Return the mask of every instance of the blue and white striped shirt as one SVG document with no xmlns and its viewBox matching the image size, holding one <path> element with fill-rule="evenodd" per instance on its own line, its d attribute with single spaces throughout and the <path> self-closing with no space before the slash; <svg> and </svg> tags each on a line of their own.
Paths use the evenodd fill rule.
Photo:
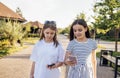
<svg viewBox="0 0 120 78">
<path fill-rule="evenodd" d="M 93 78 L 93 71 L 92 73 L 93 69 L 92 71 L 91 58 L 91 54 L 93 49 L 94 51 L 97 47 L 97 45 L 95 41 L 96 40 L 89 39 L 88 38 L 86 42 L 79 42 L 75 39 L 71 41 L 70 41 L 67 47 L 67 51 L 70 52 L 71 52 L 71 54 L 77 57 L 77 65 L 70 67 L 69 73 L 68 74 L 68 78 Z"/>
</svg>

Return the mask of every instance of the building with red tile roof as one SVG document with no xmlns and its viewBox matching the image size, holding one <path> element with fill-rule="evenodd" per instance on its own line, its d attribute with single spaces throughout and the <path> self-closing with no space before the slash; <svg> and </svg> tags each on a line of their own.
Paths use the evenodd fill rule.
<svg viewBox="0 0 120 78">
<path fill-rule="evenodd" d="M 41 22 L 35 21 L 33 22 L 28 22 L 32 25 L 30 26 L 37 26 L 37 27 L 42 29 L 43 28 L 43 24 L 39 23 Z"/>
<path fill-rule="evenodd" d="M 0 19 L 5 19 L 10 18 L 12 20 L 16 20 L 20 22 L 25 22 L 27 20 L 15 12 L 13 11 L 5 5 L 4 4 L 0 2 Z"/>
</svg>

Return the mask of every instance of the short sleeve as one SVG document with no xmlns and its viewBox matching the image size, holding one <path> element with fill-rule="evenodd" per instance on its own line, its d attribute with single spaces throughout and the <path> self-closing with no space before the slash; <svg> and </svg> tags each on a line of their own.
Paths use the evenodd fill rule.
<svg viewBox="0 0 120 78">
<path fill-rule="evenodd" d="M 72 42 L 69 42 L 69 43 L 66 50 L 69 52 L 72 52 L 73 47 Z"/>
<path fill-rule="evenodd" d="M 65 54 L 65 52 L 61 44 L 60 46 L 59 44 L 58 49 L 58 62 L 64 62 Z"/>
<path fill-rule="evenodd" d="M 31 60 L 35 62 L 37 61 L 37 44 L 35 44 L 34 49 L 33 47 L 32 53 L 30 57 L 30 61 Z"/>
<path fill-rule="evenodd" d="M 93 50 L 97 49 L 97 44 L 95 40 L 93 42 Z"/>
</svg>

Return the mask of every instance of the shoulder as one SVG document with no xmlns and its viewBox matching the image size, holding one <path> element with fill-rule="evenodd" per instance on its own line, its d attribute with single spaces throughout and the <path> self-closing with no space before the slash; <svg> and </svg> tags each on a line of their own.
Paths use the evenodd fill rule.
<svg viewBox="0 0 120 78">
<path fill-rule="evenodd" d="M 95 49 L 97 48 L 97 42 L 93 39 L 89 39 L 90 46 L 91 44 L 94 50 Z"/>
<path fill-rule="evenodd" d="M 68 49 L 72 49 L 76 44 L 76 41 L 75 40 L 71 40 L 68 44 L 67 47 Z"/>
<path fill-rule="evenodd" d="M 89 38 L 89 40 L 88 38 L 89 42 L 95 44 L 97 42 L 93 39 Z"/>
<path fill-rule="evenodd" d="M 36 46 L 42 45 L 43 44 L 43 40 L 40 40 L 36 42 L 35 45 Z"/>
<path fill-rule="evenodd" d="M 61 42 L 59 40 L 58 42 L 58 47 L 62 47 L 63 46 Z"/>
<path fill-rule="evenodd" d="M 73 41 L 72 39 L 69 43 L 69 45 L 73 45 L 75 42 L 74 38 Z"/>
</svg>

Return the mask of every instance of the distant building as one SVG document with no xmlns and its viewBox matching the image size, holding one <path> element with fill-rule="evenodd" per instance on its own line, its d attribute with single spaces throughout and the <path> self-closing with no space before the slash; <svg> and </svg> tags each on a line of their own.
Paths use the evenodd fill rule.
<svg viewBox="0 0 120 78">
<path fill-rule="evenodd" d="M 17 21 L 16 20 L 20 22 L 25 22 L 27 20 L 15 12 L 13 11 L 5 5 L 4 4 L 0 2 L 0 20 L 7 19 L 9 18 L 10 19 L 13 21 Z"/>
<path fill-rule="evenodd" d="M 32 33 L 41 33 L 42 27 L 43 29 L 43 24 L 39 23 L 41 22 L 36 21 L 34 22 L 29 22 L 31 25 L 31 30 L 33 30 L 33 31 L 30 32 Z M 34 30 L 33 29 L 34 27 Z"/>
<path fill-rule="evenodd" d="M 41 29 L 43 28 L 43 24 L 42 24 L 38 21 L 34 21 L 36 22 L 30 22 L 32 26 L 36 26 Z"/>
<path fill-rule="evenodd" d="M 43 28 L 43 23 L 42 25 L 39 21 L 35 21 L 33 22 L 34 21 L 30 21 L 24 24 L 25 30 L 27 30 L 29 34 L 29 37 L 31 37 L 31 35 L 35 35 L 40 36 L 41 32 Z"/>
</svg>

